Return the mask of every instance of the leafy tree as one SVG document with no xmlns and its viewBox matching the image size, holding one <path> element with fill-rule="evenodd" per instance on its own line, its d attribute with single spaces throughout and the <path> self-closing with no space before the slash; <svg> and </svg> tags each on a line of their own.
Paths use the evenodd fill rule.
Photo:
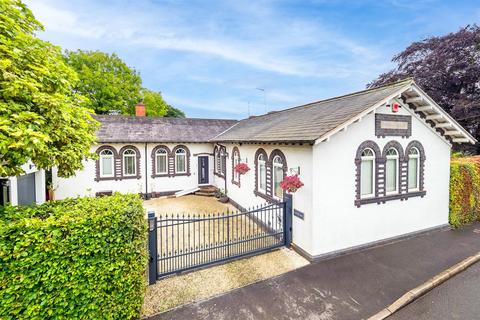
<svg viewBox="0 0 480 320">
<path fill-rule="evenodd" d="M 109 54 L 98 51 L 67 51 L 65 54 L 65 59 L 68 64 L 76 70 L 80 80 L 75 86 L 75 90 L 89 98 L 88 105 L 98 114 L 105 114 L 112 110 L 118 110 L 123 114 L 134 114 L 134 107 L 137 102 L 141 100 L 141 86 L 142 82 L 139 73 L 129 67 L 115 54 Z"/>
<path fill-rule="evenodd" d="M 81 95 L 74 94 L 73 87 L 77 80 L 75 72 L 64 62 L 60 48 L 36 38 L 35 32 L 44 28 L 34 17 L 31 11 L 19 0 L 0 0 L 0 176 L 16 175 L 23 172 L 21 166 L 30 160 L 39 168 L 45 169 L 57 165 L 60 176 L 68 176 L 73 174 L 75 170 L 82 168 L 82 159 L 90 156 L 90 144 L 95 141 L 95 130 L 98 124 L 91 116 L 92 111 L 81 106 L 83 99 Z"/>
<path fill-rule="evenodd" d="M 143 102 L 146 107 L 146 115 L 149 116 L 162 117 L 166 115 L 168 107 L 167 103 L 163 100 L 162 93 L 149 90 L 144 88 L 142 91 L 143 95 Z"/>
<path fill-rule="evenodd" d="M 408 77 L 413 77 L 418 84 L 450 114 L 473 134 L 480 141 L 480 26 L 472 25 L 461 29 L 457 32 L 438 37 L 432 37 L 418 42 L 414 42 L 403 51 L 395 56 L 392 61 L 398 64 L 395 69 L 381 75 L 367 87 L 374 87 Z"/>
<path fill-rule="evenodd" d="M 185 118 L 185 113 L 179 109 L 174 107 L 170 105 L 167 105 L 167 112 L 165 116 L 166 117 L 181 118 Z"/>
</svg>

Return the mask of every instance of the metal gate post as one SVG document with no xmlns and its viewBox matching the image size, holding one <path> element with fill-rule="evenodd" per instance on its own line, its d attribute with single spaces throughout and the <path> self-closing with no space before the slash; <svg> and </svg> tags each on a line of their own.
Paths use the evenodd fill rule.
<svg viewBox="0 0 480 320">
<path fill-rule="evenodd" d="M 148 237 L 149 259 L 149 266 L 148 270 L 149 278 L 149 285 L 155 284 L 157 279 L 158 273 L 157 266 L 158 268 L 157 259 L 158 261 L 157 242 L 157 218 L 154 211 L 150 211 L 148 214 Z"/>
<path fill-rule="evenodd" d="M 284 208 L 284 235 L 285 245 L 288 249 L 291 245 L 292 239 L 292 224 L 293 206 L 293 202 L 292 195 L 290 194 L 285 194 L 285 198 L 284 199 L 285 203 Z"/>
</svg>

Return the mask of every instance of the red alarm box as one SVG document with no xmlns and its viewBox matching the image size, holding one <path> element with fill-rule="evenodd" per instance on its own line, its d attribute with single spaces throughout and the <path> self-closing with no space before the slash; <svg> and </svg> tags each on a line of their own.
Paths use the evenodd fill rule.
<svg viewBox="0 0 480 320">
<path fill-rule="evenodd" d="M 399 111 L 400 105 L 397 103 L 393 103 L 392 106 L 392 112 L 393 112 L 395 113 Z"/>
</svg>

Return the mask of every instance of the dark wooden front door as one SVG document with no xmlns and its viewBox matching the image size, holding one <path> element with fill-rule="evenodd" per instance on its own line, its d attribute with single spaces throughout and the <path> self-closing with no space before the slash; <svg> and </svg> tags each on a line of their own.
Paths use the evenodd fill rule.
<svg viewBox="0 0 480 320">
<path fill-rule="evenodd" d="M 198 183 L 201 184 L 208 184 L 209 182 L 209 173 L 208 160 L 208 156 L 199 156 L 198 159 Z"/>
</svg>

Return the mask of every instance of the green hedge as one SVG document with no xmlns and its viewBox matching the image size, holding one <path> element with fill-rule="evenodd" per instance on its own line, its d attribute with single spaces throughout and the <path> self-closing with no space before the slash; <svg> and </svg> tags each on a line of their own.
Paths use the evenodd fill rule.
<svg viewBox="0 0 480 320">
<path fill-rule="evenodd" d="M 451 225 L 457 227 L 471 223 L 474 221 L 480 220 L 480 157 L 467 157 L 463 158 L 453 158 L 451 162 L 450 183 L 450 212 L 449 221 Z"/>
<path fill-rule="evenodd" d="M 116 194 L 110 197 L 94 198 L 83 198 L 54 201 L 35 207 L 6 207 L 0 209 L 0 319 L 134 319 L 139 317 L 146 283 L 145 275 L 147 260 L 147 227 L 142 203 L 138 196 Z"/>
</svg>

